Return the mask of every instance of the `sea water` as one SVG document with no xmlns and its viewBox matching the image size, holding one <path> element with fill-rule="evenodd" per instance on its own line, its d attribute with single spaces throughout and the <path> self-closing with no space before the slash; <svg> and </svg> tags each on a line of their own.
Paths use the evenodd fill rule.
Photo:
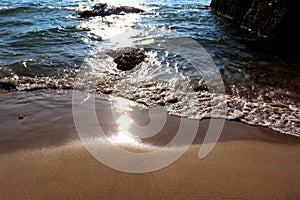
<svg viewBox="0 0 300 200">
<path fill-rule="evenodd" d="M 87 92 L 100 93 L 123 97 L 139 103 L 142 106 L 150 108 L 161 104 L 170 114 L 195 119 L 215 117 L 241 121 L 253 125 L 260 125 L 282 133 L 300 136 L 300 62 L 282 56 L 274 49 L 266 47 L 259 39 L 238 27 L 229 20 L 213 14 L 209 8 L 210 0 L 187 1 L 171 0 L 114 1 L 114 6 L 123 5 L 139 7 L 146 11 L 141 14 L 113 15 L 105 17 L 79 18 L 79 12 L 92 6 L 96 1 L 71 0 L 57 1 L 31 0 L 15 1 L 1 0 L 0 5 L 0 88 L 4 91 L 28 91 L 42 89 L 67 90 L 82 86 Z M 126 47 L 142 49 L 146 56 L 145 61 L 130 71 L 118 71 L 110 53 Z M 203 73 L 207 73 L 222 79 L 220 91 L 215 90 L 211 79 Z M 216 101 L 221 100 L 226 105 L 221 112 L 215 112 Z M 202 71 L 193 65 L 193 58 L 201 63 Z M 185 44 L 189 44 L 188 48 L 183 48 Z M 200 51 L 196 57 L 195 51 Z M 164 49 L 163 44 L 169 47 Z"/>
</svg>

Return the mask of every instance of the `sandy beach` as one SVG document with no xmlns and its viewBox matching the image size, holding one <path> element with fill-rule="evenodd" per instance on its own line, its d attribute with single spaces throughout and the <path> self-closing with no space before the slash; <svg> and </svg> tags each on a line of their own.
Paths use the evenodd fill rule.
<svg viewBox="0 0 300 200">
<path fill-rule="evenodd" d="M 72 114 L 71 93 L 60 94 L 40 92 L 2 94 L 1 98 L 0 117 L 1 122 L 0 127 L 0 199 L 6 200 L 23 199 L 300 199 L 300 193 L 300 138 L 280 134 L 261 127 L 251 126 L 236 121 L 226 121 L 220 139 L 210 154 L 203 159 L 199 159 L 198 155 L 209 120 L 201 120 L 196 138 L 186 153 L 179 159 L 168 167 L 151 173 L 133 174 L 121 172 L 105 166 L 91 155 L 82 144 L 76 131 Z M 173 136 L 179 117 L 168 116 L 168 122 L 161 132 L 159 137 L 147 142 L 160 145 Z M 102 96 L 97 102 L 97 109 L 98 117 L 105 125 L 104 129 L 114 132 L 118 129 L 111 121 L 107 112 L 107 101 Z M 132 114 L 132 119 L 140 120 L 145 118 L 145 111 L 139 111 L 138 114 Z"/>
<path fill-rule="evenodd" d="M 253 200 L 300 200 L 300 78 L 299 31 L 294 28 L 300 17 L 297 1 L 288 0 L 248 1 L 224 0 L 186 0 L 159 1 L 147 0 L 114 0 L 41 1 L 29 0 L 16 1 L 2 0 L 0 6 L 0 200 Z"/>
</svg>

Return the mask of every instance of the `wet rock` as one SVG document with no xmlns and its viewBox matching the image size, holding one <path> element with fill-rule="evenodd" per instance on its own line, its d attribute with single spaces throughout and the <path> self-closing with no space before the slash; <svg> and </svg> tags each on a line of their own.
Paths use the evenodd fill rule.
<svg viewBox="0 0 300 200">
<path fill-rule="evenodd" d="M 277 33 L 281 30 L 279 30 L 282 25 L 286 12 L 286 8 L 282 1 L 257 1 L 257 0 L 252 3 L 250 8 L 249 9 L 245 14 L 241 23 L 241 27 L 257 33 L 258 36 L 273 38 L 275 38 Z"/>
<path fill-rule="evenodd" d="M 108 89 L 104 89 L 103 92 L 103 94 L 111 94 L 113 91 L 113 89 L 109 88 Z"/>
<path fill-rule="evenodd" d="M 191 81 L 189 82 L 192 87 L 193 91 L 195 92 L 204 91 L 208 91 L 208 88 L 204 80 L 203 79 L 197 80 L 199 79 L 191 79 L 193 80 L 189 80 Z"/>
<path fill-rule="evenodd" d="M 212 0 L 210 5 L 212 10 L 215 14 L 221 15 L 235 20 L 236 21 L 240 23 L 242 19 L 245 14 L 249 9 L 251 5 L 253 0 Z"/>
<path fill-rule="evenodd" d="M 263 98 L 264 102 L 271 103 L 272 102 L 272 98 L 268 96 L 263 96 Z"/>
<path fill-rule="evenodd" d="M 13 77 L 14 74 L 12 70 L 0 67 L 0 78 L 11 77 Z"/>
<path fill-rule="evenodd" d="M 0 82 L 0 90 L 4 90 L 9 91 L 18 89 L 17 88 L 17 87 L 14 83 L 8 82 Z"/>
<path fill-rule="evenodd" d="M 169 103 L 174 104 L 172 103 L 177 103 L 178 102 L 178 98 L 176 97 L 170 97 L 166 99 L 166 102 Z"/>
<path fill-rule="evenodd" d="M 165 102 L 161 101 L 157 102 L 157 104 L 161 106 L 165 106 Z"/>
<path fill-rule="evenodd" d="M 94 5 L 91 10 L 86 10 L 80 13 L 79 16 L 82 18 L 86 18 L 95 16 L 99 16 L 103 17 L 111 15 L 120 15 L 130 13 L 142 13 L 145 11 L 143 10 L 138 8 L 127 6 L 119 6 L 119 7 L 106 4 L 107 3 L 98 3 Z"/>
<path fill-rule="evenodd" d="M 145 53 L 141 50 L 135 49 L 125 49 L 118 52 L 119 55 L 121 51 L 121 55 L 120 55 L 115 58 L 114 57 L 114 61 L 117 65 L 117 69 L 124 71 L 127 71 L 132 69 L 144 61 L 146 57 Z"/>
<path fill-rule="evenodd" d="M 239 26 L 251 32 L 256 34 L 261 37 L 270 39 L 275 41 L 279 44 L 283 44 L 288 47 L 292 45 L 296 47 L 300 44 L 300 40 L 299 38 L 300 32 L 297 27 L 298 21 L 300 17 L 300 12 L 297 11 L 300 5 L 300 1 L 286 0 L 217 0 L 212 0 L 211 4 L 211 8 L 214 13 L 233 19 Z"/>
<path fill-rule="evenodd" d="M 84 10 L 86 11 L 82 11 L 80 14 L 81 19 L 82 18 L 86 18 L 94 16 L 97 16 L 97 13 L 92 10 Z"/>
</svg>

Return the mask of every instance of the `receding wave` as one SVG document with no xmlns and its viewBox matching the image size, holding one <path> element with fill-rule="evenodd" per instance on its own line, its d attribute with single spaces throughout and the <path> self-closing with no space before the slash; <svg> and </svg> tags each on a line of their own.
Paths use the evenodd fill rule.
<svg viewBox="0 0 300 200">
<path fill-rule="evenodd" d="M 178 72 L 176 69 L 169 71 L 172 66 L 176 66 L 176 62 L 170 63 L 166 58 L 165 63 L 159 58 L 158 53 L 151 49 L 146 52 L 148 58 L 135 69 L 126 72 L 122 72 L 118 70 L 112 58 L 106 54 L 102 58 L 98 55 L 98 59 L 92 62 L 97 62 L 89 72 L 85 71 L 84 77 L 79 76 L 76 72 L 48 77 L 19 77 L 15 75 L 10 71 L 2 69 L 1 73 L 3 77 L 0 81 L 0 89 L 8 91 L 29 91 L 43 89 L 62 89 L 66 90 L 77 89 L 92 93 L 98 93 L 124 97 L 138 103 L 143 107 L 150 108 L 157 105 L 164 106 L 168 113 L 173 115 L 195 119 L 201 119 L 215 117 L 241 121 L 251 125 L 257 125 L 266 127 L 281 133 L 300 136 L 300 104 L 289 99 L 283 100 L 262 91 L 257 94 L 257 98 L 248 98 L 234 94 L 219 94 L 208 90 L 206 86 L 205 81 L 200 78 L 190 78 L 184 75 L 184 71 Z M 226 99 L 226 108 L 224 114 L 214 112 L 216 99 L 221 98 Z"/>
<path fill-rule="evenodd" d="M 80 83 L 77 87 L 93 93 L 101 93 L 124 97 L 149 108 L 158 105 L 164 106 L 169 113 L 174 115 L 196 119 L 201 119 L 215 117 L 241 121 L 253 125 L 260 125 L 285 134 L 300 136 L 300 105 L 298 101 L 299 95 L 297 92 L 293 93 L 287 89 L 275 88 L 271 86 L 266 86 L 262 87 L 258 90 L 248 90 L 252 83 L 245 88 L 247 89 L 235 87 L 235 92 L 229 91 L 233 86 L 227 84 L 227 93 L 219 93 L 209 88 L 206 81 L 201 76 L 197 70 L 193 70 L 193 67 L 184 59 L 174 53 L 159 49 L 145 48 L 146 60 L 133 69 L 128 71 L 122 71 L 118 70 L 110 51 L 102 52 L 96 52 L 88 56 L 83 64 L 86 67 L 84 71 L 84 77 L 79 75 L 75 80 Z M 225 99 L 226 103 L 225 111 L 219 113 L 216 104 L 220 99 Z M 245 91 L 251 92 L 251 95 L 245 95 Z"/>
</svg>

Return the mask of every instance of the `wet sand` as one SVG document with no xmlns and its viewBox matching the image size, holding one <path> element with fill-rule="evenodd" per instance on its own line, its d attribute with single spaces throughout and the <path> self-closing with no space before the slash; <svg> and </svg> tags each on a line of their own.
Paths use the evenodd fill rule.
<svg viewBox="0 0 300 200">
<path fill-rule="evenodd" d="M 280 134 L 261 127 L 250 126 L 239 122 L 226 121 L 221 136 L 213 150 L 203 159 L 199 159 L 198 154 L 210 120 L 201 120 L 197 135 L 192 145 L 184 155 L 170 166 L 154 172 L 141 174 L 131 174 L 117 171 L 102 164 L 91 155 L 82 144 L 76 131 L 73 120 L 70 93 L 58 94 L 46 92 L 24 93 L 7 94 L 1 96 L 0 118 L 1 122 L 0 127 L 0 199 L 161 199 L 300 199 L 300 138 Z M 104 130 L 113 134 L 118 131 L 117 125 L 112 121 L 108 107 L 109 103 L 105 98 L 100 97 L 96 103 L 97 116 L 102 123 Z M 168 116 L 167 122 L 157 137 L 143 141 L 155 145 L 164 145 L 173 136 L 178 126 L 179 117 Z M 146 111 L 137 109 L 130 116 L 142 124 L 148 121 Z M 187 134 L 191 131 L 187 128 Z"/>
</svg>

